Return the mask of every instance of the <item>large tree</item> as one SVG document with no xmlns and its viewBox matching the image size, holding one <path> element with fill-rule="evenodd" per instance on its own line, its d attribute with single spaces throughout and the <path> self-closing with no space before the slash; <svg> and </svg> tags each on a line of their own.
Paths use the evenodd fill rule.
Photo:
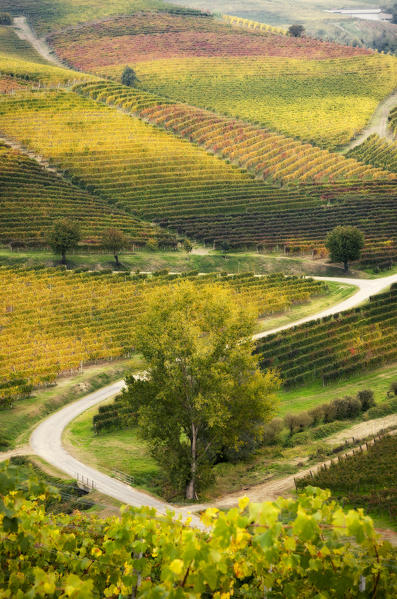
<svg viewBox="0 0 397 599">
<path fill-rule="evenodd" d="M 220 449 L 239 449 L 244 443 L 261 437 L 265 423 L 273 413 L 275 402 L 274 391 L 279 387 L 279 379 L 273 371 L 263 374 L 258 367 L 258 359 L 253 353 L 252 336 L 256 319 L 255 310 L 247 302 L 243 304 L 236 294 L 218 284 L 198 286 L 190 282 L 181 282 L 170 288 L 154 290 L 148 298 L 145 311 L 137 325 L 134 345 L 136 350 L 142 353 L 148 364 L 148 376 L 144 381 L 128 377 L 125 398 L 137 416 L 138 428 L 148 441 L 153 454 L 161 463 L 170 480 L 185 488 L 186 499 L 192 500 L 197 497 L 197 485 L 202 482 Z"/>
<path fill-rule="evenodd" d="M 120 252 L 127 247 L 129 242 L 127 237 L 125 236 L 123 232 L 118 230 L 114 228 L 109 228 L 104 230 L 102 234 L 102 247 L 107 250 L 112 252 L 115 259 L 116 265 L 118 267 L 120 266 L 119 257 Z"/>
<path fill-rule="evenodd" d="M 62 258 L 61 263 L 66 265 L 66 253 L 71 250 L 76 248 L 81 238 L 80 227 L 78 223 L 67 218 L 63 218 L 56 221 L 49 236 L 49 244 L 55 254 L 61 254 Z"/>
<path fill-rule="evenodd" d="M 336 262 L 343 262 L 345 272 L 348 272 L 348 263 L 353 260 L 358 260 L 361 254 L 361 250 L 364 246 L 364 235 L 360 230 L 352 226 L 338 226 L 329 233 L 326 240 L 326 246 L 329 251 L 331 261 Z"/>
</svg>

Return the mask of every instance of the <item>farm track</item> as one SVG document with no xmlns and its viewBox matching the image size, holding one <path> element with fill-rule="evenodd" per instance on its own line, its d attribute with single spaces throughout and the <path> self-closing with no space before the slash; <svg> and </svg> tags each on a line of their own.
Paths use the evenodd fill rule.
<svg viewBox="0 0 397 599">
<path fill-rule="evenodd" d="M 119 381 L 88 395 L 53 414 L 40 423 L 33 432 L 30 440 L 31 452 L 39 456 L 52 465 L 63 471 L 73 478 L 83 477 L 99 491 L 129 505 L 139 506 L 148 505 L 163 513 L 170 509 L 183 517 L 187 515 L 189 508 L 176 509 L 172 506 L 148 494 L 133 488 L 81 462 L 68 453 L 63 445 L 62 440 L 63 433 L 67 425 L 85 411 L 114 396 L 122 389 L 124 382 Z M 391 276 L 373 280 L 321 277 L 314 277 L 320 280 L 328 280 L 356 285 L 359 289 L 355 295 L 325 312 L 329 314 L 338 312 L 360 304 L 371 295 L 381 291 L 397 280 L 397 274 Z M 292 475 L 282 479 L 272 480 L 256 487 L 246 493 L 237 493 L 217 501 L 214 505 L 234 505 L 241 495 L 252 494 L 258 499 L 264 500 L 271 499 L 290 490 L 294 483 Z M 323 311 L 303 320 L 305 321 L 314 320 L 324 315 Z M 261 337 L 271 335 L 274 330 L 261 334 Z M 200 506 L 195 505 L 190 507 L 196 511 Z M 295 324 L 280 328 L 288 329 Z"/>
<path fill-rule="evenodd" d="M 40 56 L 50 63 L 56 66 L 69 69 L 69 67 L 57 58 L 55 54 L 51 50 L 44 39 L 39 39 L 35 33 L 27 22 L 26 17 L 22 16 L 13 18 L 14 28 L 16 33 L 21 40 L 24 40 L 31 44 Z"/>
<path fill-rule="evenodd" d="M 377 134 L 379 137 L 387 139 L 389 141 L 395 141 L 395 138 L 388 126 L 388 117 L 390 112 L 397 104 L 397 89 L 393 93 L 386 98 L 379 104 L 367 126 L 358 137 L 348 144 L 343 150 L 343 154 L 363 143 L 370 135 Z"/>
</svg>

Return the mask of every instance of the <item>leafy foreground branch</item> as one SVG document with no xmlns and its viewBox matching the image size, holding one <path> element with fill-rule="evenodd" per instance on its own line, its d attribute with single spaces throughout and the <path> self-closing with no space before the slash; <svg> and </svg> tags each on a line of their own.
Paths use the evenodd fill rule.
<svg viewBox="0 0 397 599">
<path fill-rule="evenodd" d="M 24 486 L 14 466 L 1 466 L 0 474 L 0 597 L 17 599 L 38 597 L 86 599 L 107 597 L 117 599 L 139 597 L 151 599 L 212 597 L 222 599 L 233 597 L 260 598 L 391 598 L 397 595 L 396 553 L 388 543 L 380 541 L 374 531 L 372 520 L 360 510 L 344 513 L 336 503 L 329 501 L 329 492 L 309 487 L 297 500 L 279 498 L 275 503 L 249 504 L 248 499 L 241 500 L 239 506 L 225 513 L 209 508 L 202 517 L 206 532 L 200 531 L 173 520 L 171 513 L 161 518 L 150 508 L 123 508 L 122 516 L 103 520 L 77 512 L 72 515 L 46 513 L 45 507 L 51 492 L 34 479 Z"/>
</svg>

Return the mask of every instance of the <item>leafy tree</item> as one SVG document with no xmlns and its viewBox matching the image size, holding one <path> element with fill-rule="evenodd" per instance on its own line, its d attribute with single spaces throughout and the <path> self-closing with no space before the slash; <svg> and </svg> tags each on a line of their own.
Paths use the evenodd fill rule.
<svg viewBox="0 0 397 599">
<path fill-rule="evenodd" d="M 288 29 L 288 35 L 292 37 L 302 37 L 304 34 L 305 30 L 303 25 L 299 25 L 295 24 L 296 25 L 291 25 Z"/>
<path fill-rule="evenodd" d="M 256 319 L 255 308 L 241 302 L 231 291 L 214 284 L 201 287 L 198 294 L 197 286 L 188 281 L 181 281 L 171 288 L 154 290 L 148 297 L 147 308 L 136 328 L 134 346 L 136 351 L 142 353 L 148 365 L 148 376 L 146 380 L 138 380 L 133 377 L 128 378 L 125 399 L 137 415 L 139 430 L 148 441 L 153 454 L 161 463 L 171 482 L 185 488 L 186 498 L 191 500 L 197 497 L 197 487 L 207 476 L 218 451 L 229 448 L 239 449 L 248 435 L 251 440 L 262 436 L 264 425 L 272 413 L 275 401 L 274 392 L 279 387 L 279 379 L 274 372 L 263 374 L 258 367 L 258 357 L 253 355 L 252 336 Z"/>
<path fill-rule="evenodd" d="M 128 246 L 128 238 L 120 231 L 113 228 L 109 228 L 104 230 L 102 236 L 102 246 L 103 248 L 112 252 L 115 259 L 116 265 L 117 267 L 120 266 L 119 257 L 119 253 Z"/>
<path fill-rule="evenodd" d="M 189 239 L 184 239 L 183 243 L 183 247 L 186 252 L 188 253 L 192 252 L 193 247 Z"/>
<path fill-rule="evenodd" d="M 374 391 L 367 389 L 365 390 L 359 391 L 357 394 L 357 398 L 360 402 L 362 407 L 362 411 L 366 411 L 375 405 Z"/>
<path fill-rule="evenodd" d="M 123 71 L 121 79 L 121 83 L 126 86 L 133 87 L 135 87 L 138 81 L 139 81 L 135 71 L 130 67 L 126 66 Z"/>
<path fill-rule="evenodd" d="M 329 233 L 326 240 L 326 246 L 330 253 L 330 257 L 333 262 L 343 262 L 344 266 L 344 271 L 348 272 L 348 262 L 354 260 L 358 260 L 361 254 L 361 250 L 364 246 L 364 237 L 361 231 L 355 227 L 351 226 L 338 226 Z"/>
<path fill-rule="evenodd" d="M 62 258 L 61 263 L 66 265 L 66 253 L 71 250 L 76 248 L 81 238 L 79 223 L 66 218 L 57 220 L 49 236 L 49 244 L 55 254 L 61 254 Z"/>
<path fill-rule="evenodd" d="M 147 240 L 145 246 L 146 244 L 146 248 L 151 251 L 155 251 L 158 250 L 159 246 L 158 241 L 156 238 L 152 237 Z"/>
<path fill-rule="evenodd" d="M 7 25 L 7 26 L 12 24 L 12 18 L 10 14 L 8 13 L 0 13 L 0 25 Z"/>
</svg>

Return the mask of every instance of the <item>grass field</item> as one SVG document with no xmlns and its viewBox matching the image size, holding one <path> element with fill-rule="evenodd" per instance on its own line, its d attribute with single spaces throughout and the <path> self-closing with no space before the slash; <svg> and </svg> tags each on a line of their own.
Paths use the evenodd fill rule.
<svg viewBox="0 0 397 599">
<path fill-rule="evenodd" d="M 265 254 L 245 252 L 237 253 L 230 252 L 224 253 L 201 248 L 197 248 L 197 253 L 187 253 L 183 251 L 153 251 L 143 250 L 121 253 L 120 258 L 123 268 L 133 271 L 152 272 L 166 269 L 172 272 L 187 272 L 195 270 L 206 273 L 215 272 L 241 273 L 246 272 L 253 272 L 257 274 L 265 274 L 279 272 L 292 275 L 335 276 L 343 276 L 343 271 L 342 267 L 333 266 L 324 262 L 307 259 L 303 257 L 286 257 L 281 254 Z M 16 248 L 13 252 L 8 248 L 0 248 L 0 266 L 40 266 L 50 267 L 58 264 L 59 260 L 49 249 L 30 249 Z M 79 269 L 83 268 L 93 270 L 114 269 L 115 265 L 113 258 L 107 253 L 97 250 L 88 251 L 82 248 L 68 254 L 68 269 Z"/>
<path fill-rule="evenodd" d="M 279 411 L 281 415 L 291 412 L 299 412 L 310 409 L 318 405 L 331 401 L 337 397 L 351 396 L 355 396 L 358 391 L 364 389 L 370 389 L 374 391 L 376 401 L 378 402 L 383 400 L 392 382 L 397 381 L 397 364 L 395 363 L 377 369 L 370 372 L 358 374 L 349 378 L 347 381 L 337 382 L 328 385 L 324 387 L 319 383 L 306 386 L 302 388 L 287 391 L 282 389 L 279 393 L 280 401 Z"/>
</svg>

